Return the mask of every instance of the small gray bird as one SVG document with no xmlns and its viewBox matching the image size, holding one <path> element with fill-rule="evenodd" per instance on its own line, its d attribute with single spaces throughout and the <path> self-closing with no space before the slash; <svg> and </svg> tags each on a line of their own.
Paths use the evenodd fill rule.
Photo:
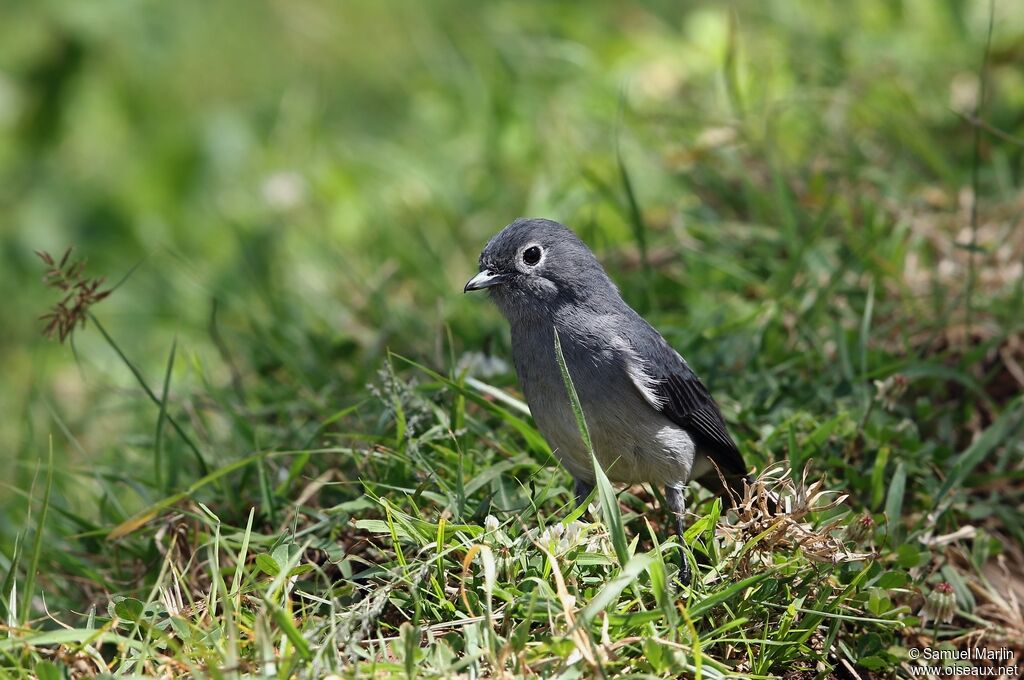
<svg viewBox="0 0 1024 680">
<path fill-rule="evenodd" d="M 741 496 L 748 471 L 712 396 L 691 368 L 660 334 L 622 299 L 618 290 L 588 247 L 569 228 L 548 219 L 518 219 L 491 239 L 479 257 L 479 273 L 465 285 L 464 292 L 486 289 L 510 324 L 514 366 L 536 423 L 555 454 L 574 478 L 577 503 L 588 497 L 595 483 L 591 458 L 582 440 L 556 359 L 554 333 L 557 329 L 565 361 L 581 402 L 596 457 L 612 482 L 662 484 L 681 539 L 683 527 L 683 487 L 691 478 L 730 500 L 727 489 Z M 680 576 L 684 582 L 690 580 L 685 558 Z"/>
</svg>

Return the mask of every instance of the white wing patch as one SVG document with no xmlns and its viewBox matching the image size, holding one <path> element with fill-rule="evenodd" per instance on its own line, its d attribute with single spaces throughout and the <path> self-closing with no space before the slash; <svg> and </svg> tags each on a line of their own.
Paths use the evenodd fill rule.
<svg viewBox="0 0 1024 680">
<path fill-rule="evenodd" d="M 651 406 L 660 411 L 665 404 L 665 400 L 657 392 L 658 382 L 648 371 L 646 361 L 640 357 L 626 341 L 617 337 L 615 343 L 624 356 L 628 375 L 642 396 Z"/>
</svg>

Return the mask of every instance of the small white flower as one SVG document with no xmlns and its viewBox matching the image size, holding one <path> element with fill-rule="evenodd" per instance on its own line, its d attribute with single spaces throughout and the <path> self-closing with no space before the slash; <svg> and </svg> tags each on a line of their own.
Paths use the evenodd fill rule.
<svg viewBox="0 0 1024 680">
<path fill-rule="evenodd" d="M 488 533 L 492 533 L 496 532 L 499 528 L 499 522 L 497 518 L 493 515 L 488 515 L 485 520 L 484 525 L 485 529 Z"/>
<path fill-rule="evenodd" d="M 538 541 L 542 546 L 555 553 L 560 553 L 559 544 L 564 528 L 560 523 L 556 523 L 547 527 L 540 535 Z"/>
<path fill-rule="evenodd" d="M 538 543 L 555 554 L 563 554 L 575 548 L 580 544 L 582 536 L 582 528 L 586 525 L 578 520 L 566 525 L 556 523 L 546 528 L 539 536 Z"/>
<path fill-rule="evenodd" d="M 566 527 L 565 534 L 564 536 L 566 541 L 573 546 L 577 545 L 581 527 L 582 529 L 583 524 L 577 520 L 575 520 Z"/>
</svg>

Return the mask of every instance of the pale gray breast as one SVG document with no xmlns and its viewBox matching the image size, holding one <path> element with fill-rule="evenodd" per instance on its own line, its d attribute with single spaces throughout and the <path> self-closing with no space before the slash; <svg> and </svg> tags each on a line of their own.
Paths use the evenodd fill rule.
<svg viewBox="0 0 1024 680">
<path fill-rule="evenodd" d="M 684 482 L 689 478 L 694 452 L 693 442 L 686 433 L 653 407 L 638 385 L 627 355 L 618 343 L 601 341 L 597 336 L 561 332 L 560 339 L 567 364 L 582 405 L 597 457 L 612 481 L 665 483 Z M 514 359 L 518 376 L 536 423 L 559 459 L 574 476 L 592 479 L 592 465 L 580 435 L 555 356 L 553 331 L 540 325 L 513 328 Z"/>
</svg>

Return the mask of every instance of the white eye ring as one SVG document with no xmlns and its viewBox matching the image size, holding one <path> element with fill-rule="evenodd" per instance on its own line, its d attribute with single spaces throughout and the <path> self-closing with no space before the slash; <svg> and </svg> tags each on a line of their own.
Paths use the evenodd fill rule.
<svg viewBox="0 0 1024 680">
<path fill-rule="evenodd" d="M 520 260 L 528 267 L 534 267 L 540 264 L 544 257 L 544 249 L 538 244 L 530 244 L 520 253 Z"/>
</svg>

